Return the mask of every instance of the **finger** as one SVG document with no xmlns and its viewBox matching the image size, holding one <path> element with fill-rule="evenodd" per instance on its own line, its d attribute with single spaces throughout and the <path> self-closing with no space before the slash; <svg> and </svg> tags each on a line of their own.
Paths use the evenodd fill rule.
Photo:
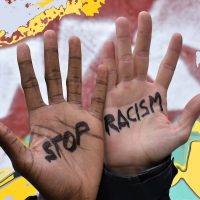
<svg viewBox="0 0 200 200">
<path fill-rule="evenodd" d="M 133 60 L 131 46 L 131 40 L 129 23 L 127 19 L 123 17 L 121 17 L 116 20 L 116 25 L 117 43 L 118 61 L 119 61 L 118 66 L 118 82 L 123 81 L 127 81 L 132 79 L 133 75 Z"/>
<path fill-rule="evenodd" d="M 151 17 L 147 12 L 143 11 L 142 13 L 141 11 L 138 17 L 138 29 L 137 34 L 134 51 L 133 53 L 134 61 L 134 67 L 136 77 L 142 80 L 146 80 L 147 76 L 148 67 L 149 63 L 149 53 L 151 40 L 152 26 L 152 22 Z"/>
<path fill-rule="evenodd" d="M 92 97 L 91 108 L 91 113 L 97 118 L 101 120 L 102 120 L 103 116 L 105 100 L 106 99 L 107 85 L 107 70 L 105 66 L 104 65 L 100 65 L 98 68 L 97 73 L 96 85 L 95 90 Z"/>
<path fill-rule="evenodd" d="M 156 82 L 165 88 L 168 89 L 170 83 L 172 78 L 178 61 L 180 54 L 182 46 L 182 36 L 178 33 L 177 33 L 173 35 L 169 44 L 167 52 L 164 58 L 161 63 L 156 80 Z"/>
<path fill-rule="evenodd" d="M 113 42 L 111 41 L 107 41 L 104 46 L 103 51 L 103 60 L 104 64 L 107 68 L 108 72 L 108 91 L 112 89 L 116 85 L 117 81 L 117 72 L 115 58 L 115 47 Z"/>
<path fill-rule="evenodd" d="M 200 94 L 191 99 L 184 109 L 183 113 L 180 119 L 177 124 L 176 124 L 180 131 L 178 133 L 181 138 L 182 143 L 185 143 L 189 137 L 193 126 L 195 122 L 200 115 Z"/>
<path fill-rule="evenodd" d="M 29 47 L 25 44 L 20 44 L 22 45 L 18 45 L 17 50 L 17 56 L 19 67 L 20 72 L 21 76 L 21 81 L 22 85 L 25 95 L 27 106 L 29 111 L 34 110 L 43 106 L 45 106 L 44 102 L 43 102 L 39 88 L 39 86 L 34 72 L 31 58 L 30 51 Z"/>
<path fill-rule="evenodd" d="M 20 172 L 21 171 L 27 170 L 27 172 L 30 165 L 31 165 L 31 161 L 32 157 L 30 154 L 30 152 L 27 147 L 23 145 L 12 131 L 2 124 L 0 122 L 0 145 L 9 157 L 11 160 L 15 169 L 16 169 Z"/>
<path fill-rule="evenodd" d="M 76 37 L 72 37 L 69 41 L 69 65 L 68 69 L 67 88 L 67 96 L 68 102 L 82 105 L 81 104 L 82 83 L 81 62 L 82 59 L 81 54 L 81 46 L 80 39 Z"/>
<path fill-rule="evenodd" d="M 61 76 L 60 71 L 59 63 L 58 50 L 57 37 L 55 32 L 50 30 L 44 33 L 44 46 L 45 66 L 45 79 L 47 86 L 48 94 L 49 104 L 55 104 L 63 102 L 64 100 L 62 88 Z"/>
</svg>

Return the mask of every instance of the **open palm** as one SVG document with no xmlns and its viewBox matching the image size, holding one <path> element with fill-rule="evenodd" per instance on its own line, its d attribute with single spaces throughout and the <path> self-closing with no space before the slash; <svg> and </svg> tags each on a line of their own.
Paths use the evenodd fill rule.
<svg viewBox="0 0 200 200">
<path fill-rule="evenodd" d="M 103 158 L 104 141 L 103 136 L 102 119 L 106 90 L 106 71 L 103 66 L 99 67 L 96 87 L 93 95 L 90 112 L 83 110 L 81 103 L 81 51 L 79 39 L 74 37 L 69 40 L 69 65 L 67 85 L 68 101 L 66 102 L 63 96 L 60 71 L 58 57 L 58 49 L 56 35 L 53 31 L 48 31 L 44 34 L 45 56 L 45 77 L 48 93 L 49 105 L 45 105 L 42 99 L 31 61 L 30 51 L 28 47 L 23 44 L 18 47 L 18 59 L 22 83 L 29 112 L 31 141 L 29 148 L 25 147 L 8 128 L 1 124 L 0 127 L 0 144 L 11 159 L 15 169 L 19 172 L 33 184 L 46 199 L 56 200 L 77 199 L 96 199 L 99 183 L 101 178 Z"/>
<path fill-rule="evenodd" d="M 185 108 L 181 118 L 178 122 L 174 124 L 169 121 L 167 111 L 167 90 L 171 80 L 178 60 L 182 45 L 182 37 L 179 33 L 174 34 L 171 40 L 166 54 L 160 65 L 159 71 L 156 80 L 153 82 L 147 80 L 147 75 L 149 60 L 149 53 L 152 28 L 151 16 L 145 12 L 141 12 L 138 21 L 138 31 L 134 51 L 132 54 L 131 45 L 130 29 L 127 19 L 123 18 L 116 19 L 116 30 L 117 36 L 116 51 L 113 42 L 109 41 L 104 45 L 104 64 L 108 66 L 109 73 L 108 90 L 104 115 L 106 137 L 105 156 L 105 161 L 108 167 L 115 172 L 124 175 L 134 175 L 161 162 L 164 158 L 171 154 L 171 152 L 182 144 L 186 142 L 189 136 L 194 122 L 200 114 L 200 95 L 196 96 L 189 102 Z"/>
</svg>

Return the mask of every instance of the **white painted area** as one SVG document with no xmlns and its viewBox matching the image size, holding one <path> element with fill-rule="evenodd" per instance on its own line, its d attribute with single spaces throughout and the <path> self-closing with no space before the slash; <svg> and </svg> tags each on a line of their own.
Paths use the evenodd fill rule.
<svg viewBox="0 0 200 200">
<path fill-rule="evenodd" d="M 178 109 L 182 110 L 192 97 L 193 97 L 198 94 L 200 90 L 200 86 L 194 77 L 192 77 L 189 73 L 188 69 L 185 64 L 182 60 L 179 60 L 175 73 L 168 91 L 168 109 L 170 110 L 174 110 Z"/>
<path fill-rule="evenodd" d="M 199 35 L 200 25 L 199 21 L 200 17 L 200 12 L 195 12 L 200 10 L 200 5 L 198 0 L 195 0 L 190 3 L 186 0 L 187 1 L 178 0 L 174 1 L 168 0 L 157 0 L 152 8 L 151 12 L 153 23 L 153 29 L 151 49 L 150 60 L 150 66 L 149 73 L 152 78 L 155 78 L 157 73 L 160 62 L 164 55 L 166 51 L 169 41 L 171 37 L 174 32 L 180 32 L 183 36 L 183 43 L 188 46 L 198 49 L 200 48 L 200 39 Z M 176 71 L 170 86 L 168 93 L 168 106 L 169 110 L 183 109 L 186 104 L 194 95 L 198 94 L 200 90 L 200 86 L 198 82 L 189 73 L 188 69 L 183 61 L 179 60 Z"/>
<path fill-rule="evenodd" d="M 19 86 L 20 82 L 19 72 L 17 63 L 16 52 L 16 46 L 11 46 L 13 47 L 4 48 L 0 48 L 0 89 L 1 93 L 0 98 L 1 105 L 0 114 L 0 118 L 1 118 L 7 115 L 9 113 L 7 113 L 10 107 L 15 93 L 18 86 Z"/>
<path fill-rule="evenodd" d="M 86 76 L 87 70 L 91 64 L 99 54 L 101 49 L 102 49 L 104 43 L 107 39 L 111 38 L 115 30 L 115 28 L 114 21 L 108 20 L 92 20 L 94 19 L 82 20 L 69 19 L 61 21 L 60 34 L 59 33 L 60 40 L 60 44 L 59 46 L 61 50 L 60 52 L 60 56 L 61 66 L 66 66 L 66 62 L 68 57 L 68 54 L 67 39 L 74 35 L 79 37 L 81 41 L 82 53 L 82 74 Z M 65 71 L 61 72 L 66 75 L 66 67 L 61 69 Z M 65 50 L 67 46 L 67 51 L 65 51 Z"/>
<path fill-rule="evenodd" d="M 169 40 L 169 39 L 174 32 L 179 32 L 182 34 L 183 38 L 183 43 L 189 46 L 194 48 L 199 49 L 200 43 L 199 31 L 200 27 L 199 18 L 200 20 L 200 12 L 198 12 L 200 9 L 200 5 L 199 0 L 192 0 L 194 1 L 186 0 L 178 0 L 174 1 L 168 0 L 157 0 L 153 5 L 153 6 L 150 12 L 153 20 L 153 30 L 154 30 L 153 34 L 154 42 L 157 38 L 162 40 L 158 40 L 160 44 L 161 43 L 165 40 Z"/>
<path fill-rule="evenodd" d="M 10 160 L 6 154 L 2 149 L 1 147 L 0 150 L 0 169 L 3 169 L 8 168 L 12 171 L 14 171 L 12 164 Z"/>
<path fill-rule="evenodd" d="M 196 64 L 198 68 L 200 64 L 200 51 L 197 51 L 196 54 Z"/>
<path fill-rule="evenodd" d="M 0 30 L 4 30 L 7 32 L 6 37 L 8 37 L 12 35 L 20 26 L 26 26 L 28 22 L 36 16 L 48 9 L 52 7 L 58 8 L 62 5 L 65 9 L 66 8 L 67 0 L 55 0 L 43 8 L 42 9 L 39 5 L 35 5 L 35 3 L 40 2 L 42 1 L 37 0 L 17 0 L 10 4 L 9 4 L 4 0 L 2 0 L 0 4 Z M 24 5 L 28 4 L 26 3 L 31 4 L 28 8 Z"/>
</svg>

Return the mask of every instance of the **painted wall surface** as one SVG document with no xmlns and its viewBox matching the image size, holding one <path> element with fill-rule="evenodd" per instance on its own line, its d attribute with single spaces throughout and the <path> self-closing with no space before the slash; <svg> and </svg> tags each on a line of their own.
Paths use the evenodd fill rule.
<svg viewBox="0 0 200 200">
<path fill-rule="evenodd" d="M 107 39 L 114 39 L 115 28 L 113 23 L 118 16 L 126 16 L 130 21 L 134 48 L 135 37 L 137 26 L 137 16 L 139 11 L 147 10 L 151 13 L 153 20 L 153 34 L 150 57 L 149 77 L 153 79 L 155 78 L 160 62 L 166 50 L 168 43 L 173 32 L 180 32 L 183 36 L 183 47 L 176 71 L 168 93 L 168 102 L 169 116 L 173 121 L 177 120 L 188 100 L 200 92 L 200 58 L 200 39 L 199 35 L 200 25 L 200 5 L 199 0 L 178 0 L 174 1 L 168 0 L 106 0 L 105 4 L 98 7 L 99 14 L 93 13 L 94 17 L 87 17 L 82 8 L 76 10 L 80 15 L 67 15 L 58 18 L 59 12 L 55 18 L 51 20 L 41 29 L 37 29 L 35 33 L 31 32 L 18 38 L 17 39 L 16 32 L 19 28 L 18 24 L 11 19 L 9 27 L 6 20 L 0 20 L 0 30 L 8 29 L 6 34 L 4 31 L 4 36 L 0 43 L 0 61 L 0 121 L 4 123 L 8 126 L 20 137 L 22 141 L 28 144 L 29 138 L 28 115 L 22 90 L 20 86 L 20 80 L 16 56 L 16 42 L 26 38 L 26 42 L 30 45 L 34 66 L 41 90 L 44 101 L 47 102 L 47 95 L 45 85 L 43 78 L 43 48 L 42 31 L 49 28 L 56 30 L 59 36 L 59 46 L 61 69 L 63 80 L 63 91 L 66 91 L 65 81 L 67 69 L 67 54 L 68 56 L 67 40 L 72 34 L 80 37 L 82 42 L 84 83 L 84 105 L 88 106 L 89 98 L 94 85 L 97 65 L 101 62 L 101 52 L 103 44 Z M 194 126 L 188 142 L 173 153 L 175 163 L 179 170 L 178 174 L 174 180 L 170 193 L 171 200 L 195 200 L 200 199 L 200 160 L 199 156 L 200 148 L 200 121 L 197 121 Z M 37 193 L 31 184 L 14 171 L 8 158 L 1 148 L 0 150 L 0 200 L 20 200 Z M 61 8 L 66 12 L 69 1 L 27 1 L 23 0 L 24 4 L 31 3 L 29 8 L 30 12 L 34 12 L 32 5 L 39 6 L 40 9 L 36 15 L 40 15 L 53 7 L 58 10 Z M 0 5 L 0 14 L 4 9 L 5 13 L 15 5 L 21 9 L 20 0 L 8 0 L 4 2 L 4 7 Z M 21 25 L 30 28 L 26 23 L 35 17 L 30 16 Z M 29 16 L 24 9 L 24 16 Z M 77 5 L 82 2 L 77 0 Z"/>
</svg>

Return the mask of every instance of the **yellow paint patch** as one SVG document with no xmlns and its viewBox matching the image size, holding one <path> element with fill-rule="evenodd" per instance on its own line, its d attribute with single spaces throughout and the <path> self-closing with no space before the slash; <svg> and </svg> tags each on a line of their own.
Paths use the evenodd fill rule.
<svg viewBox="0 0 200 200">
<path fill-rule="evenodd" d="M 196 121 L 192 130 L 192 132 L 196 132 L 200 134 L 200 121 Z"/>
<path fill-rule="evenodd" d="M 174 185 L 178 183 L 180 179 L 183 179 L 189 186 L 199 198 L 200 196 L 200 161 L 199 157 L 200 147 L 200 141 L 195 141 L 190 144 L 190 148 L 188 152 L 187 158 L 187 162 L 183 165 L 178 164 L 180 163 L 175 163 L 175 164 L 178 169 L 178 173 L 174 180 L 172 185 Z M 198 121 L 196 121 L 191 132 L 200 133 L 200 122 Z"/>
<path fill-rule="evenodd" d="M 7 197 L 13 197 L 13 200 L 19 200 L 27 198 L 29 196 L 34 195 L 38 192 L 37 191 L 27 180 L 22 177 L 19 177 L 15 178 L 13 172 L 10 168 L 5 168 L 0 170 L 0 199 L 3 200 Z"/>
<path fill-rule="evenodd" d="M 71 2 L 67 1 L 66 9 L 62 6 L 58 9 L 54 7 L 51 8 L 46 10 L 29 21 L 27 26 L 20 26 L 13 35 L 9 38 L 6 37 L 6 31 L 4 30 L 0 30 L 0 47 L 13 44 L 19 41 L 28 37 L 37 35 L 39 33 L 43 32 L 47 25 L 51 22 L 57 18 L 60 20 L 61 19 L 65 16 L 71 14 L 81 15 L 81 12 L 85 14 L 87 16 L 94 16 L 94 14 L 98 14 L 99 13 L 99 9 L 105 2 L 105 0 L 72 0 Z M 42 7 L 44 7 L 50 3 L 54 1 L 52 0 L 44 0 L 36 3 Z"/>
<path fill-rule="evenodd" d="M 54 1 L 55 0 L 44 0 L 42 1 L 41 1 L 35 4 L 35 5 L 39 5 L 42 9 L 43 8 L 49 4 L 50 3 Z"/>
<path fill-rule="evenodd" d="M 188 158 L 188 160 L 187 164 L 183 166 L 176 164 L 176 165 L 179 170 L 179 171 L 173 182 L 173 185 L 177 183 L 180 179 L 184 179 L 185 181 L 198 197 L 200 197 L 200 161 L 199 157 L 200 147 L 200 141 L 194 141 L 196 142 L 192 142 Z"/>
<path fill-rule="evenodd" d="M 189 186 L 198 197 L 200 197 L 200 180 L 199 176 L 200 170 L 200 161 L 199 157 L 200 147 L 200 141 L 195 141 L 191 143 L 190 148 L 188 152 L 187 158 L 187 162 L 183 165 L 178 164 L 180 163 L 175 163 L 175 164 L 178 169 L 178 173 L 174 180 L 172 185 L 174 185 L 178 183 L 180 179 L 183 179 Z M 198 121 L 196 121 L 192 130 L 192 132 L 200 133 L 200 122 Z"/>
<path fill-rule="evenodd" d="M 3 168 L 5 169 L 1 169 L 0 172 L 0 182 L 1 184 L 2 180 L 4 180 L 8 175 L 12 173 L 12 170 L 8 168 Z"/>
<path fill-rule="evenodd" d="M 94 14 L 99 14 L 99 8 L 101 8 L 102 4 L 105 4 L 105 0 L 95 0 L 97 1 L 91 0 L 82 0 L 83 7 L 82 8 L 83 14 L 84 12 L 86 16 L 94 16 Z"/>
<path fill-rule="evenodd" d="M 37 191 L 27 180 L 22 177 L 20 177 L 15 179 L 9 183 L 8 183 L 2 187 L 0 187 L 0 199 L 3 200 L 7 198 L 5 197 L 12 197 L 13 200 L 21 200 L 25 199 L 29 196 L 35 195 L 37 192 Z"/>
</svg>

